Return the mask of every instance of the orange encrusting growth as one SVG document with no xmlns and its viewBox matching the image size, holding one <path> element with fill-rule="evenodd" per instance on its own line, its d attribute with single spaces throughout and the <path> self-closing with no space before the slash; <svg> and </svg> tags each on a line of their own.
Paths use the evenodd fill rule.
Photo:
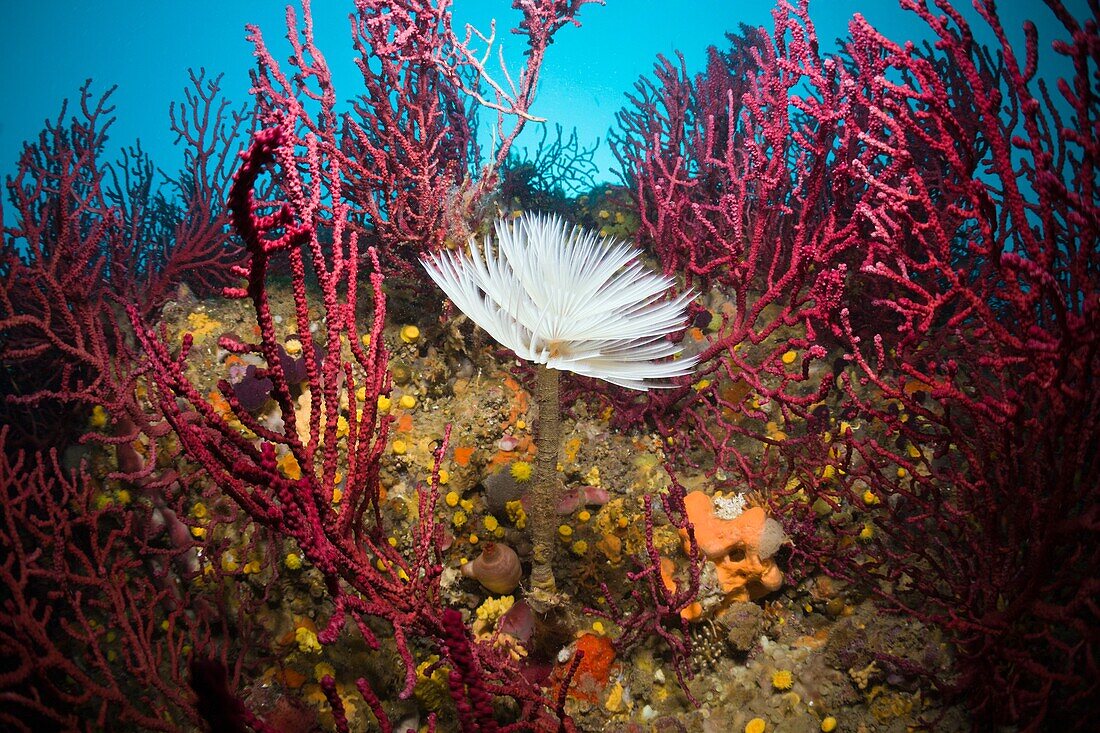
<svg viewBox="0 0 1100 733">
<path fill-rule="evenodd" d="M 536 453 L 535 443 L 530 436 L 526 435 L 520 438 L 514 450 L 510 451 L 506 451 L 498 449 L 490 459 L 488 469 L 491 473 L 495 471 L 500 467 L 512 465 L 515 461 L 522 461 L 529 462 L 533 460 Z"/>
<path fill-rule="evenodd" d="M 473 446 L 460 446 L 455 448 L 454 457 L 456 464 L 463 467 L 468 466 L 475 449 Z"/>
<path fill-rule="evenodd" d="M 586 633 L 578 637 L 576 643 L 576 652 L 583 652 L 584 656 L 579 665 L 571 682 L 568 693 L 569 697 L 593 704 L 599 704 L 603 691 L 607 688 L 616 660 L 616 653 L 611 641 L 605 636 Z M 557 696 L 564 675 L 569 666 L 568 662 L 563 664 L 559 664 L 554 673 L 553 690 L 553 697 Z"/>
<path fill-rule="evenodd" d="M 714 565 L 719 586 L 726 594 L 722 607 L 734 602 L 754 600 L 776 590 L 782 585 L 783 576 L 773 557 L 760 558 L 760 542 L 767 518 L 766 512 L 760 507 L 749 508 L 733 519 L 724 519 L 715 515 L 712 497 L 703 492 L 694 490 L 686 496 L 684 501 L 688 517 L 694 527 L 695 537 L 701 553 Z M 662 557 L 661 576 L 666 588 L 675 589 L 674 562 Z M 680 612 L 684 620 L 695 620 L 703 614 L 703 607 L 695 602 Z M 680 532 L 686 546 L 686 532 Z"/>
<path fill-rule="evenodd" d="M 529 393 L 521 387 L 513 377 L 509 376 L 504 379 L 505 386 L 513 393 L 513 397 L 510 401 L 509 406 L 509 417 L 503 422 L 503 427 L 507 428 L 513 426 L 527 414 L 529 407 Z"/>
</svg>

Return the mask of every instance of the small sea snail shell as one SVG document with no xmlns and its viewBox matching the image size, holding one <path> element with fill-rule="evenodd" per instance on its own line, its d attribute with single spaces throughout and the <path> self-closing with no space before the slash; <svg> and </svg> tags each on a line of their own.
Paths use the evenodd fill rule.
<svg viewBox="0 0 1100 733">
<path fill-rule="evenodd" d="M 519 558 L 515 551 L 509 546 L 499 543 L 487 542 L 484 546 L 481 555 L 472 561 L 464 564 L 461 569 L 464 576 L 478 580 L 484 588 L 495 594 L 504 594 L 512 592 L 518 585 L 523 573 Z"/>
</svg>

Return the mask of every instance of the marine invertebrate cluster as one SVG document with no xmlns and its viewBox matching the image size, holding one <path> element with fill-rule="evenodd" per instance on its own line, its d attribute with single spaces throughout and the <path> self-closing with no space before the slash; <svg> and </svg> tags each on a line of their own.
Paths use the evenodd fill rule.
<svg viewBox="0 0 1100 733">
<path fill-rule="evenodd" d="M 5 688 L 0 723 L 31 728 L 137 725 L 147 728 L 277 726 L 287 714 L 253 715 L 234 695 L 253 678 L 252 650 L 270 647 L 286 659 L 260 676 L 331 710 L 333 726 L 347 731 L 368 711 L 385 730 L 402 694 L 466 730 L 572 730 L 565 702 L 657 726 L 665 673 L 651 662 L 619 677 L 616 663 L 644 639 L 665 641 L 683 684 L 693 643 L 684 619 L 718 611 L 695 661 L 730 666 L 729 649 L 763 651 L 762 628 L 782 639 L 798 623 L 848 614 L 860 590 L 946 633 L 959 662 L 938 689 L 966 693 L 976 726 L 1079 727 L 1098 686 L 1094 579 L 1100 571 L 1096 521 L 1100 291 L 1097 239 L 1097 24 L 1048 1 L 1067 38 L 1053 43 L 1074 74 L 1057 85 L 1039 84 L 1040 40 L 1029 25 L 1015 51 L 991 0 L 974 2 L 1001 55 L 980 48 L 965 17 L 944 0 L 902 2 L 936 35 L 936 46 L 898 46 L 857 17 L 839 57 L 823 55 L 805 4 L 777 8 L 773 31 L 745 30 L 696 77 L 664 59 L 624 110 L 615 144 L 629 189 L 594 193 L 587 217 L 606 231 L 631 232 L 660 260 L 664 276 L 644 272 L 634 251 L 548 219 L 516 214 L 487 242 L 428 258 L 426 272 L 496 340 L 537 365 L 538 451 L 532 462 L 527 395 L 511 377 L 491 388 L 491 416 L 446 459 L 448 435 L 421 429 L 451 389 L 475 394 L 483 366 L 464 350 L 461 379 L 442 379 L 432 318 L 404 318 L 386 331 L 379 259 L 412 274 L 419 256 L 464 239 L 514 137 L 528 120 L 543 53 L 586 0 L 517 0 L 527 62 L 515 85 L 495 83 L 483 52 L 494 38 L 453 33 L 449 2 L 357 0 L 351 26 L 365 92 L 342 117 L 327 65 L 314 43 L 310 2 L 302 23 L 289 16 L 294 75 L 285 75 L 255 28 L 260 127 L 224 206 L 238 117 L 228 114 L 201 73 L 173 127 L 192 149 L 177 211 L 151 193 L 152 163 L 129 152 L 111 182 L 97 159 L 110 109 L 83 90 L 77 118 L 49 123 L 6 186 L 17 218 L 5 228 L 0 270 L 0 352 L 5 426 L 0 432 L 0 678 Z M 636 477 L 583 456 L 596 429 L 567 442 L 559 481 L 559 371 L 599 379 L 599 420 L 653 429 L 634 441 Z M 916 696 L 896 689 L 944 666 L 936 654 L 926 663 L 867 658 L 834 669 L 877 717 L 908 713 Z M 555 601 L 554 549 L 572 570 L 557 579 L 607 595 L 546 690 L 533 682 L 577 629 L 538 638 L 534 613 Z M 209 340 L 230 320 L 181 294 L 163 331 L 151 319 L 180 280 L 207 292 L 232 276 L 248 282 L 229 293 L 254 309 L 255 328 L 221 336 L 218 368 Z M 365 675 L 350 683 L 333 651 L 348 618 L 406 674 L 387 690 Z M 778 521 L 794 539 L 788 578 L 816 562 L 856 592 L 801 587 L 764 610 L 750 601 L 780 586 Z M 819 670 L 793 658 L 760 664 L 755 679 L 769 701 L 794 707 Z M 464 570 L 499 598 L 453 583 L 480 636 L 472 638 L 461 611 L 441 605 L 443 564 L 481 549 Z M 497 157 L 480 171 L 470 112 L 477 106 L 501 112 Z M 520 563 L 524 527 L 535 534 L 534 594 L 522 599 Z M 275 633 L 251 612 L 288 591 Z M 80 433 L 87 461 L 71 472 L 60 457 Z M 283 313 L 270 274 L 282 266 L 291 281 Z M 679 276 L 706 293 L 697 304 L 671 292 Z M 774 722 L 746 709 L 735 724 L 758 733 Z M 146 362 L 110 303 L 121 295 Z M 833 705 L 813 708 L 823 732 L 839 727 Z M 213 393 L 195 378 L 200 369 L 229 376 Z M 652 670 L 651 704 L 634 706 Z M 626 393 L 665 378 L 672 390 Z M 256 184 L 265 171 L 279 169 L 271 188 Z M 669 567 L 682 546 L 687 570 Z M 614 577 L 633 554 L 642 564 Z"/>
<path fill-rule="evenodd" d="M 660 58 L 653 77 L 640 80 L 622 113 L 611 145 L 623 166 L 639 227 L 637 240 L 657 256 L 666 272 L 684 273 L 688 283 L 708 294 L 695 308 L 685 342 L 698 359 L 695 380 L 666 391 L 651 391 L 642 399 L 607 387 L 598 401 L 611 406 L 614 425 L 652 427 L 663 437 L 670 467 L 700 466 L 712 473 L 719 488 L 734 487 L 776 497 L 784 493 L 793 475 L 824 463 L 828 446 L 806 437 L 812 411 L 833 386 L 828 347 L 861 231 L 849 213 L 866 193 L 832 173 L 825 161 L 852 160 L 859 148 L 857 90 L 835 84 L 836 62 L 821 56 L 806 7 L 780 6 L 774 15 L 774 30 L 748 29 L 731 36 L 728 53 L 710 49 L 706 71 L 692 79 L 684 64 Z M 669 641 L 682 669 L 688 670 L 686 641 L 658 629 L 674 628 L 682 611 L 696 601 L 691 588 L 697 577 L 672 589 L 662 581 L 648 586 L 630 620 Z M 676 528 L 686 528 L 682 487 L 674 481 L 662 499 Z M 774 514 L 793 531 L 808 514 L 799 503 L 774 504 Z M 797 535 L 794 551 L 812 562 L 819 559 L 812 531 Z M 650 552 L 639 578 L 659 577 L 660 553 Z"/>
<path fill-rule="evenodd" d="M 539 410 L 536 460 L 529 514 L 534 547 L 533 586 L 549 601 L 557 592 L 552 567 L 556 514 L 563 490 L 556 471 L 560 446 L 560 402 L 557 371 L 566 370 L 634 389 L 646 389 L 660 381 L 690 373 L 694 360 L 668 360 L 682 350 L 665 337 L 683 327 L 690 293 L 665 299 L 673 280 L 648 272 L 637 259 L 638 253 L 622 243 L 601 241 L 595 234 L 567 226 L 561 219 L 525 216 L 512 222 L 501 221 L 496 224 L 496 244 L 469 239 L 470 253 L 444 252 L 422 260 L 428 274 L 465 314 L 518 356 L 537 364 L 534 394 Z"/>
<path fill-rule="evenodd" d="M 232 268 L 244 253 L 225 234 L 227 215 L 224 202 L 231 172 L 226 164 L 244 121 L 219 94 L 219 82 L 192 72 L 186 102 L 172 108 L 173 129 L 181 135 L 192 172 L 168 181 L 186 195 L 183 201 L 171 202 L 155 190 L 155 165 L 136 148 L 133 159 L 126 157 L 121 171 L 102 160 L 108 129 L 114 120 L 110 89 L 97 98 L 89 81 L 83 87 L 71 118 L 67 101 L 37 138 L 23 146 L 15 175 L 5 181 L 10 203 L 0 246 L 0 357 L 9 368 L 4 369 L 0 421 L 10 426 L 9 444 L 35 448 L 56 447 L 76 438 L 74 428 L 82 423 L 84 414 L 97 404 L 143 428 L 148 421 L 134 399 L 134 357 L 114 309 L 114 298 L 133 301 L 146 318 L 155 318 L 168 295 L 182 285 L 205 294 L 232 281 Z"/>
<path fill-rule="evenodd" d="M 714 455 L 715 475 L 770 495 L 772 508 L 794 536 L 797 560 L 863 583 L 895 609 L 944 626 L 960 643 L 962 676 L 954 687 L 987 724 L 1049 725 L 1095 693 L 1096 644 L 1078 631 L 1093 622 L 1082 604 L 1100 559 L 1089 519 L 1097 503 L 1095 441 L 1100 420 L 1094 379 L 1096 368 L 1096 147 L 1096 19 L 1077 19 L 1062 2 L 1048 2 L 1063 35 L 1050 46 L 1072 66 L 1072 77 L 1044 83 L 1036 27 L 1026 25 L 1023 48 L 1014 48 L 992 2 L 973 3 L 996 48 L 985 50 L 964 14 L 947 2 L 902 2 L 935 37 L 935 46 L 898 45 L 857 16 L 838 58 L 822 54 L 806 6 L 777 10 L 774 34 L 751 29 L 732 37 L 728 52 L 712 51 L 706 72 L 692 79 L 681 64 L 660 61 L 655 82 L 641 81 L 614 143 L 632 182 L 642 242 L 651 246 L 669 271 L 686 270 L 692 282 L 723 283 L 737 295 L 709 303 L 696 389 L 651 395 L 643 409 L 616 401 L 616 414 L 624 420 L 646 417 L 670 437 L 692 435 L 686 461 L 703 449 Z M 901 578 L 913 579 L 914 593 L 898 589 Z M 830 527 L 822 532 L 813 504 Z"/>
<path fill-rule="evenodd" d="M 3 616 L 0 620 L 0 659 L 4 660 L 3 685 L 5 704 L 0 710 L 0 724 L 11 730 L 78 728 L 92 720 L 99 725 L 119 724 L 166 731 L 201 722 L 188 690 L 189 674 L 183 650 L 200 643 L 197 653 L 225 661 L 228 648 L 217 640 L 216 629 L 225 620 L 200 599 L 201 587 L 168 582 L 147 572 L 148 558 L 155 557 L 184 569 L 193 557 L 193 541 L 174 511 L 164 504 L 163 512 L 181 529 L 168 543 L 153 526 L 149 511 L 132 497 L 106 494 L 86 465 L 69 472 L 57 454 L 38 455 L 15 450 L 7 441 L 9 428 L 0 428 L 0 543 L 5 549 L 0 575 L 3 592 Z M 72 596 L 47 602 L 46 590 L 63 586 Z M 242 644 L 252 635 L 247 617 L 237 618 Z"/>
<path fill-rule="evenodd" d="M 251 253 L 246 286 L 227 294 L 252 301 L 261 342 L 252 346 L 223 337 L 221 347 L 233 352 L 262 355 L 281 419 L 280 433 L 262 424 L 238 403 L 227 382 L 220 389 L 236 418 L 255 438 L 243 437 L 203 396 L 184 372 L 191 339 L 186 335 L 177 358 L 131 307 L 128 313 L 149 356 L 160 408 L 188 452 L 246 513 L 293 539 L 331 594 L 334 611 L 318 632 L 296 632 L 295 643 L 307 650 L 335 642 L 348 619 L 356 623 L 366 643 L 375 649 L 380 643 L 366 620 L 383 619 L 405 668 L 403 695 L 411 695 L 417 681 L 416 664 L 409 644 L 416 637 L 429 639 L 466 676 L 450 691 L 461 715 L 472 703 L 473 717 L 484 719 L 494 694 L 508 694 L 523 702 L 526 718 L 543 716 L 547 702 L 536 688 L 485 673 L 454 614 L 440 617 L 438 543 L 441 539 L 434 522 L 441 459 L 450 433 L 446 430 L 428 485 L 417 493 L 420 520 L 411 529 L 411 550 L 407 556 L 385 538 L 381 511 L 380 458 L 388 445 L 388 427 L 394 416 L 379 411 L 379 399 L 389 388 L 386 354 L 381 338 L 386 306 L 375 256 L 371 277 L 374 320 L 366 349 L 355 326 L 358 265 L 358 236 L 343 229 L 348 210 L 339 196 L 332 199 L 332 232 L 337 245 L 331 252 L 321 249 L 318 225 L 321 214 L 308 190 L 319 191 L 324 175 L 316 140 L 308 139 L 311 179 L 307 184 L 293 165 L 285 167 L 282 189 L 292 197 L 271 215 L 263 215 L 253 193 L 260 174 L 278 158 L 289 160 L 294 154 L 289 130 L 278 126 L 258 133 L 238 172 L 230 198 L 233 223 Z M 287 253 L 296 285 L 292 292 L 309 387 L 301 394 L 310 406 L 303 425 L 285 373 L 267 284 L 269 259 L 277 253 Z M 327 326 L 323 333 L 310 328 L 310 303 L 305 289 L 306 249 L 321 293 Z M 386 718 L 369 683 L 360 677 L 356 687 L 381 721 Z M 332 682 L 321 686 L 339 722 L 345 708 Z M 185 400 L 203 420 L 191 420 L 180 407 Z M 293 457 L 280 468 L 278 455 Z"/>
<path fill-rule="evenodd" d="M 202 590 L 179 583 L 195 574 L 201 535 L 189 531 L 184 493 L 196 489 L 188 476 L 164 469 L 173 451 L 168 427 L 146 401 L 141 365 L 116 303 L 127 299 L 143 318 L 154 319 L 168 295 L 184 284 L 199 291 L 231 281 L 230 267 L 242 252 L 226 239 L 223 195 L 228 182 L 227 162 L 242 122 L 218 95 L 218 82 L 193 73 L 186 102 L 172 110 L 172 123 L 185 141 L 191 174 L 169 181 L 185 198 L 162 197 L 154 184 L 155 165 L 137 148 L 113 171 L 102 158 L 114 111 L 110 94 L 94 95 L 90 81 L 21 152 L 14 175 L 7 177 L 0 248 L 0 511 L 0 544 L 5 548 L 0 577 L 0 653 L 5 701 L 0 718 L 5 727 L 78 728 L 82 717 L 161 729 L 199 719 L 192 700 L 185 693 L 187 662 L 184 647 L 222 659 L 227 648 L 211 635 L 212 610 L 195 599 Z M 251 627 L 241 619 L 241 664 L 247 656 Z M 94 447 L 93 462 L 61 460 Z M 204 556 L 217 564 L 221 550 L 212 546 Z M 72 592 L 54 594 L 57 581 Z M 63 629 L 58 619 L 75 619 Z"/>
<path fill-rule="evenodd" d="M 856 179 L 876 194 L 860 276 L 863 292 L 874 293 L 875 321 L 853 306 L 840 312 L 845 348 L 839 407 L 875 428 L 838 434 L 838 470 L 846 501 L 871 506 L 858 552 L 833 551 L 831 570 L 869 583 L 888 606 L 945 628 L 959 649 L 955 684 L 982 725 L 1015 724 L 1031 730 L 1078 726 L 1083 708 L 1098 695 L 1098 639 L 1087 628 L 1095 627 L 1095 578 L 1100 571 L 1098 536 L 1100 404 L 1095 375 L 1100 371 L 1100 204 L 1095 195 L 1100 150 L 1096 5 L 1090 18 L 1075 19 L 1063 3 L 1050 2 L 1059 36 L 1049 46 L 1073 72 L 1049 86 L 1041 80 L 1040 43 L 1034 24 L 1026 26 L 1023 46 L 1014 48 L 990 1 L 975 2 L 983 21 L 973 24 L 943 1 L 936 11 L 916 2 L 910 8 L 935 36 L 935 46 L 920 49 L 895 45 L 861 19 L 852 23 L 853 47 L 877 51 L 861 57 L 855 82 L 872 93 L 885 123 L 868 137 L 880 157 L 880 168 L 856 171 Z M 982 49 L 974 40 L 982 25 L 996 39 L 993 50 Z M 912 578 L 911 591 L 888 585 L 902 577 Z M 897 73 L 907 78 L 898 88 L 882 80 Z M 857 530 L 832 523 L 843 538 Z"/>
</svg>

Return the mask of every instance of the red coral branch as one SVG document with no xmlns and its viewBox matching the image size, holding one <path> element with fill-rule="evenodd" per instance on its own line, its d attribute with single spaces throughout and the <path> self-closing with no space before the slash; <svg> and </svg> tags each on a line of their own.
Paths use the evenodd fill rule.
<svg viewBox="0 0 1100 733">
<path fill-rule="evenodd" d="M 185 592 L 167 572 L 173 560 L 183 558 L 191 544 L 170 551 L 160 548 L 143 509 L 111 500 L 84 466 L 73 473 L 63 468 L 56 452 L 26 455 L 7 444 L 8 427 L 0 431 L 0 545 L 6 549 L 0 564 L 0 585 L 4 590 L 0 615 L 0 704 L 0 722 L 14 730 L 31 730 L 33 725 L 81 730 L 88 725 L 132 724 L 148 730 L 175 730 L 186 722 L 199 722 L 185 683 L 187 666 L 192 650 L 225 660 L 225 648 L 211 633 L 220 620 Z"/>
<path fill-rule="evenodd" d="M 486 36 L 469 27 L 463 40 L 453 30 L 449 1 L 403 0 L 396 2 L 358 0 L 351 20 L 352 38 L 364 87 L 348 114 L 339 114 L 330 68 L 314 40 L 311 3 L 305 0 L 301 25 L 292 9 L 287 10 L 287 36 L 293 47 L 294 76 L 286 75 L 255 26 L 248 29 L 260 64 L 252 79 L 265 125 L 287 115 L 340 159 L 345 199 L 351 208 L 352 224 L 376 246 L 383 264 L 396 275 L 422 278 L 419 255 L 440 248 L 446 240 L 463 241 L 485 198 L 496 185 L 496 172 L 528 119 L 546 47 L 563 24 L 577 23 L 575 15 L 586 0 L 563 3 L 546 0 L 517 2 L 525 17 L 516 32 L 529 40 L 525 64 L 515 82 L 505 68 L 499 84 L 486 68 L 493 46 L 493 33 Z M 475 177 L 481 159 L 476 137 L 476 114 L 482 106 L 497 113 L 499 142 L 491 163 Z M 506 131 L 506 120 L 515 120 Z"/>
<path fill-rule="evenodd" d="M 430 483 L 420 493 L 419 519 L 407 555 L 389 544 L 380 509 L 379 467 L 391 417 L 378 414 L 378 397 L 389 392 L 388 360 L 382 336 L 386 305 L 377 257 L 369 250 L 372 323 L 368 339 L 360 339 L 357 325 L 358 233 L 347 228 L 348 204 L 341 196 L 339 163 L 310 136 L 305 152 L 294 150 L 286 127 L 274 127 L 258 132 L 236 175 L 228 200 L 233 225 L 250 252 L 246 287 L 227 290 L 228 296 L 249 299 L 255 311 L 260 343 L 245 344 L 223 337 L 223 348 L 260 355 L 268 365 L 257 374 L 270 380 L 282 427 L 268 427 L 242 408 L 225 382 L 219 385 L 237 420 L 257 437 L 246 437 L 208 402 L 187 375 L 188 336 L 176 356 L 141 320 L 134 306 L 127 309 L 149 360 L 160 407 L 188 453 L 238 505 L 256 521 L 293 540 L 324 577 L 333 605 L 332 616 L 317 638 L 327 645 L 335 642 L 349 617 L 371 647 L 379 646 L 370 619 L 384 620 L 406 668 L 401 698 L 410 695 L 417 679 L 412 647 L 414 640 L 428 640 L 447 656 L 460 653 L 440 611 L 441 531 L 435 522 L 440 462 L 447 449 L 449 430 L 444 434 Z M 306 375 L 300 399 L 295 400 L 280 358 L 281 338 L 272 314 L 268 285 L 269 264 L 275 254 L 289 259 L 298 338 L 302 344 Z M 493 663 L 484 671 L 487 695 L 511 695 L 523 704 L 524 721 L 538 721 L 551 705 L 536 687 L 515 682 L 510 661 L 484 650 L 476 655 Z M 277 166 L 277 186 L 289 200 L 276 206 L 255 200 L 254 192 L 261 173 Z M 316 307 L 306 290 L 307 262 L 321 299 L 324 327 L 311 329 Z M 291 459 L 298 469 L 293 475 L 279 467 Z M 301 158 L 310 162 L 307 171 L 297 167 Z M 331 198 L 322 204 L 321 191 L 331 191 Z M 344 493 L 339 503 L 333 500 L 338 487 Z"/>
<path fill-rule="evenodd" d="M 965 692 L 979 721 L 1072 727 L 1084 719 L 1083 704 L 1096 693 L 1095 580 L 1098 571 L 1097 470 L 1100 294 L 1095 169 L 1098 152 L 1097 27 L 1095 19 L 1079 23 L 1058 1 L 1049 3 L 1069 37 L 1051 46 L 1071 61 L 1075 76 L 1057 82 L 1057 98 L 1039 76 L 1036 28 L 1025 26 L 1023 54 L 1013 51 L 991 1 L 974 3 L 999 45 L 997 56 L 977 46 L 967 22 L 949 3 L 902 2 L 938 37 L 935 46 L 894 45 L 857 15 L 843 57 L 822 58 L 804 4 L 776 11 L 776 32 L 746 31 L 726 58 L 712 52 L 707 71 L 692 83 L 683 68 L 661 60 L 655 82 L 642 81 L 615 144 L 642 223 L 639 238 L 671 272 L 685 270 L 689 284 L 718 290 L 708 301 L 714 336 L 696 332 L 702 359 L 695 383 L 633 403 L 607 393 L 625 423 L 645 418 L 671 439 L 689 436 L 674 459 L 707 467 L 724 487 L 769 493 L 803 559 L 871 586 L 889 605 L 947 629 L 959 646 L 957 691 Z M 828 549 L 808 505 L 816 499 L 839 541 Z"/>
<path fill-rule="evenodd" d="M 838 435 L 838 466 L 844 502 L 869 507 L 863 542 L 838 553 L 831 571 L 866 581 L 888 605 L 947 629 L 956 644 L 958 677 L 950 688 L 964 693 L 980 723 L 1013 724 L 1028 730 L 1079 727 L 1097 690 L 1096 579 L 1100 566 L 1098 535 L 1100 396 L 1094 381 L 1100 370 L 1100 211 L 1095 196 L 1100 100 L 1091 88 L 1100 40 L 1095 19 L 1079 25 L 1058 1 L 1050 3 L 1070 38 L 1052 45 L 1072 62 L 1075 77 L 1058 80 L 1059 101 L 1038 77 L 1036 28 L 1027 25 L 1022 59 L 1010 45 L 992 2 L 974 3 L 998 43 L 999 61 L 979 46 L 962 14 L 942 1 L 936 14 L 923 3 L 903 2 L 938 38 L 933 50 L 892 44 L 860 17 L 851 26 L 853 49 L 887 66 L 854 68 L 852 82 L 874 90 L 873 125 L 863 134 L 882 162 L 877 168 L 856 164 L 850 173 L 873 193 L 872 203 L 860 212 L 871 227 L 859 273 L 879 314 L 877 325 L 845 308 L 840 318 L 847 346 L 841 410 L 863 423 Z M 851 539 L 853 528 L 838 520 L 837 532 Z"/>
</svg>

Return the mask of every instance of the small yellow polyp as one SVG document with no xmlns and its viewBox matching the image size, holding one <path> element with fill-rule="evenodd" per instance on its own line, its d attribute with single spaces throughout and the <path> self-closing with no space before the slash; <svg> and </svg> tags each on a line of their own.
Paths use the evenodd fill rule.
<svg viewBox="0 0 1100 733">
<path fill-rule="evenodd" d="M 764 733 L 766 726 L 766 722 L 761 718 L 757 717 L 750 720 L 746 725 L 744 729 L 744 733 Z"/>
</svg>

